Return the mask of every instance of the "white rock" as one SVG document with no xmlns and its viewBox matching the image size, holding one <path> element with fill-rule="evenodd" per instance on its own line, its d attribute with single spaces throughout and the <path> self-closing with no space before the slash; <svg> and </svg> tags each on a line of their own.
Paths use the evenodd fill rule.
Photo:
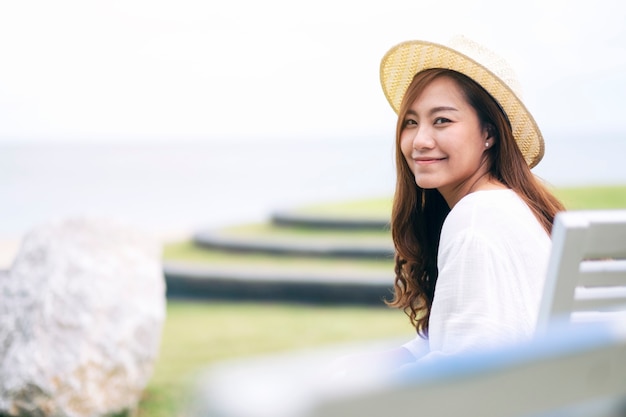
<svg viewBox="0 0 626 417">
<path fill-rule="evenodd" d="M 116 222 L 100 219 L 70 219 L 42 226 L 27 234 L 9 271 L 0 275 L 0 414 L 81 417 L 101 416 L 135 408 L 150 377 L 158 354 L 165 313 L 165 289 L 159 244 L 146 235 Z"/>
</svg>

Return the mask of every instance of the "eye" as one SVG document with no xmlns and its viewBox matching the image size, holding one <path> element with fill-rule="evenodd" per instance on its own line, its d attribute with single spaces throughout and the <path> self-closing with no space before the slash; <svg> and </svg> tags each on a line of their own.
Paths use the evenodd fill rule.
<svg viewBox="0 0 626 417">
<path fill-rule="evenodd" d="M 435 119 L 434 122 L 435 125 L 439 125 L 452 122 L 448 119 L 443 117 L 439 117 Z"/>
<path fill-rule="evenodd" d="M 403 123 L 403 128 L 407 127 L 408 126 L 413 126 L 417 125 L 417 121 L 413 119 L 405 119 Z"/>
</svg>

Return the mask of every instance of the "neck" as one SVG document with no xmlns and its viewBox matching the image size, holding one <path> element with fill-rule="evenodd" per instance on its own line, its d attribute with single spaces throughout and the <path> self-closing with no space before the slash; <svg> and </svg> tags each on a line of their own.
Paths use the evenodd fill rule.
<svg viewBox="0 0 626 417">
<path fill-rule="evenodd" d="M 479 175 L 473 176 L 471 178 L 455 187 L 454 189 L 448 190 L 438 189 L 451 209 L 464 197 L 469 194 L 477 191 L 506 189 L 507 187 L 488 173 L 487 171 Z"/>
</svg>

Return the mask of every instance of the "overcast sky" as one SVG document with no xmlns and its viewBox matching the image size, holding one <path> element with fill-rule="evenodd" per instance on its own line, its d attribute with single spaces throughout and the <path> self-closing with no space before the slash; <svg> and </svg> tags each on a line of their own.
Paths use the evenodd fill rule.
<svg viewBox="0 0 626 417">
<path fill-rule="evenodd" d="M 419 38 L 443 42 L 459 32 L 482 43 L 504 56 L 517 69 L 529 107 L 544 131 L 575 132 L 626 131 L 626 3 L 621 0 L 572 1 L 538 0 L 517 1 L 321 0 L 303 2 L 291 0 L 240 0 L 219 2 L 207 0 L 136 0 L 76 1 L 23 0 L 0 2 L 0 141 L 33 138 L 50 141 L 69 138 L 85 140 L 116 138 L 193 135 L 215 138 L 230 136 L 325 136 L 385 134 L 393 130 L 395 118 L 380 89 L 378 73 L 380 59 L 389 47 L 403 40 Z"/>
</svg>

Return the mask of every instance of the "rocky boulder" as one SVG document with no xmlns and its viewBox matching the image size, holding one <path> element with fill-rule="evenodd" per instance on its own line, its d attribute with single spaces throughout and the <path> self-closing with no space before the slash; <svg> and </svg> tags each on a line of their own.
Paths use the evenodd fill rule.
<svg viewBox="0 0 626 417">
<path fill-rule="evenodd" d="M 135 408 L 151 375 L 158 353 L 165 314 L 165 289 L 159 244 L 147 235 L 114 221 L 99 219 L 71 219 L 47 224 L 37 228 L 25 236 L 11 268 L 0 275 L 0 415 L 20 416 L 91 417 L 119 414 Z"/>
</svg>

